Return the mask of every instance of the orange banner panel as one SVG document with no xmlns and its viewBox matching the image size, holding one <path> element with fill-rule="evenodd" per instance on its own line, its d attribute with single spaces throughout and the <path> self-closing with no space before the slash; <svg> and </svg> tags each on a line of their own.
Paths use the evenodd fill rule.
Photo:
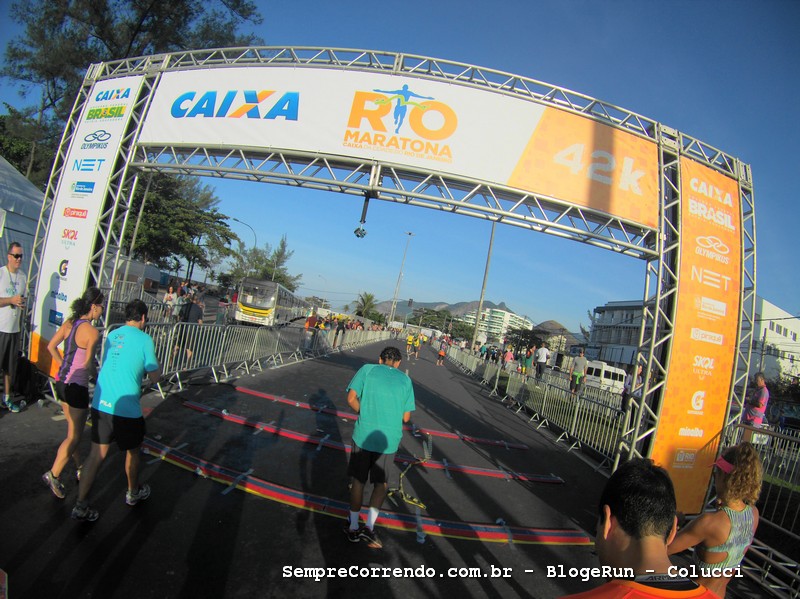
<svg viewBox="0 0 800 599">
<path fill-rule="evenodd" d="M 655 143 L 632 134 L 578 115 L 548 107 L 532 135 L 508 182 L 510 186 L 567 201 L 652 228 L 658 228 L 658 151 Z"/>
<path fill-rule="evenodd" d="M 739 189 L 736 181 L 689 159 L 681 158 L 681 183 L 680 266 L 673 346 L 655 441 L 651 457 L 670 472 L 675 485 L 679 509 L 687 513 L 701 512 L 730 393 L 736 350 L 741 282 L 741 222 Z"/>
</svg>

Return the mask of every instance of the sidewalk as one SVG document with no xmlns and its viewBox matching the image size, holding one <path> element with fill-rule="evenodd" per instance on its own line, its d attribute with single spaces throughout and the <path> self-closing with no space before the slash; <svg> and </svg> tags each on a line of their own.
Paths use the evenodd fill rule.
<svg viewBox="0 0 800 599">
<path fill-rule="evenodd" d="M 149 501 L 132 509 L 124 504 L 125 482 L 121 455 L 114 447 L 96 480 L 91 499 L 102 515 L 94 524 L 78 523 L 68 517 L 77 492 L 70 465 L 62 476 L 68 491 L 66 501 L 54 498 L 39 479 L 50 465 L 67 426 L 54 405 L 0 416 L 0 567 L 7 572 L 10 597 L 318 597 L 351 595 L 388 597 L 453 596 L 553 597 L 593 587 L 598 581 L 546 577 L 548 568 L 597 566 L 591 545 L 527 544 L 456 539 L 428 534 L 420 544 L 416 532 L 377 528 L 385 547 L 378 551 L 346 541 L 341 518 L 286 505 L 212 481 L 156 457 L 144 456 L 141 478 L 154 489 Z M 425 346 L 419 361 L 400 364 L 414 380 L 417 408 L 411 420 L 420 427 L 528 445 L 527 451 L 433 436 L 432 460 L 486 469 L 560 476 L 564 484 L 512 480 L 414 467 L 406 477 L 406 491 L 426 504 L 423 514 L 440 520 L 573 531 L 593 535 L 597 500 L 606 478 L 589 463 L 499 404 L 473 381 L 451 366 L 435 367 L 435 354 Z M 344 389 L 358 366 L 375 361 L 382 346 L 374 345 L 245 377 L 224 386 L 200 380 L 164 400 L 152 393 L 144 398 L 149 438 L 209 462 L 305 493 L 346 502 L 346 453 L 200 413 L 183 405 L 186 399 L 281 429 L 349 445 L 353 420 L 237 391 L 236 386 L 347 412 Z M 422 574 L 421 565 L 431 577 L 399 577 L 396 572 L 376 570 L 382 577 L 345 577 L 341 574 L 367 574 L 363 568 L 407 568 Z M 423 455 L 422 439 L 405 432 L 399 453 Z M 337 577 L 297 578 L 295 568 L 346 568 L 330 572 Z M 384 509 L 414 515 L 414 506 L 386 503 Z M 81 445 L 85 454 L 90 443 L 88 430 Z"/>
</svg>

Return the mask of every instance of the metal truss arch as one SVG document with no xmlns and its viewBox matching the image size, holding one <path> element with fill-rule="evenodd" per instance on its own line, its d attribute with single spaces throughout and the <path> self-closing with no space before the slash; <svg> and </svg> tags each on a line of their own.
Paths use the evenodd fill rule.
<svg viewBox="0 0 800 599">
<path fill-rule="evenodd" d="M 578 241 L 641 259 L 655 255 L 655 231 L 591 209 L 579 207 L 559 200 L 477 180 L 436 174 L 404 166 L 291 151 L 265 151 L 261 149 L 139 145 L 130 166 L 144 172 L 154 170 L 179 174 L 257 181 L 351 194 L 489 220 Z"/>
</svg>

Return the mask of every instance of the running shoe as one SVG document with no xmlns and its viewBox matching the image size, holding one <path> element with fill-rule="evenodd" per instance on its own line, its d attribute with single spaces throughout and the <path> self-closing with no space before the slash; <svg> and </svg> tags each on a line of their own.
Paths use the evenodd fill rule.
<svg viewBox="0 0 800 599">
<path fill-rule="evenodd" d="M 58 477 L 54 476 L 51 471 L 48 471 L 42 475 L 42 479 L 45 484 L 49 487 L 52 492 L 57 498 L 62 499 L 65 497 L 65 490 L 64 486 L 61 482 Z"/>
<path fill-rule="evenodd" d="M 349 524 L 346 524 L 343 529 L 348 541 L 352 543 L 358 543 L 360 540 L 360 529 L 351 530 Z"/>
<path fill-rule="evenodd" d="M 149 485 L 143 483 L 134 494 L 129 491 L 126 492 L 126 505 L 133 506 L 142 501 L 146 500 L 150 495 L 151 491 Z"/>
<path fill-rule="evenodd" d="M 360 538 L 366 541 L 368 548 L 379 549 L 383 547 L 382 543 L 379 538 L 376 531 L 370 529 L 363 525 L 359 530 L 359 534 Z"/>
<path fill-rule="evenodd" d="M 87 505 L 82 507 L 76 505 L 73 509 L 71 513 L 71 517 L 76 520 L 81 521 L 92 522 L 96 521 L 99 517 L 99 512 L 92 508 Z"/>
</svg>

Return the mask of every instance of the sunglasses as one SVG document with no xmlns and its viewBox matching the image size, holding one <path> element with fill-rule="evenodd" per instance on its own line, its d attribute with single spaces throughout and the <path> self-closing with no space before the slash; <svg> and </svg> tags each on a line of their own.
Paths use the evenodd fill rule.
<svg viewBox="0 0 800 599">
<path fill-rule="evenodd" d="M 17 254 L 9 253 L 8 255 L 14 258 L 19 260 L 23 258 L 23 254 Z"/>
</svg>

